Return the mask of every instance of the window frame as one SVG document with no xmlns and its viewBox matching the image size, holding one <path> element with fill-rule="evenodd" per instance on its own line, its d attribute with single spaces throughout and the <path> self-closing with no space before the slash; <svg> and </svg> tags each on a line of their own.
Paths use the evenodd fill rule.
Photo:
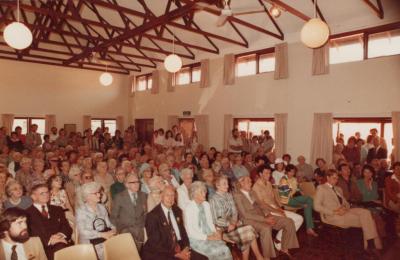
<svg viewBox="0 0 400 260">
<path fill-rule="evenodd" d="M 196 63 L 188 64 L 182 66 L 182 67 L 178 72 L 174 73 L 173 72 L 172 81 L 172 86 L 184 86 L 200 82 L 201 78 L 201 74 L 200 75 L 200 80 L 194 82 L 193 79 L 193 70 L 198 68 L 200 70 L 200 74 L 201 72 L 201 63 L 199 62 Z M 177 79 L 178 75 L 182 69 L 188 69 L 189 67 L 189 83 L 183 84 L 177 84 Z"/>
<path fill-rule="evenodd" d="M 237 117 L 233 118 L 233 129 L 238 129 L 239 125 L 239 121 L 259 122 L 271 122 L 275 123 L 275 119 L 274 117 L 258 118 L 254 118 L 240 117 L 236 118 Z M 249 132 L 250 131 L 246 131 L 247 135 Z M 258 136 L 258 134 L 255 135 Z"/>
<path fill-rule="evenodd" d="M 135 92 L 139 92 L 151 90 L 151 88 L 149 88 L 149 79 L 152 78 L 152 73 L 147 73 L 145 74 L 137 75 L 135 78 L 136 85 L 135 86 Z M 142 78 L 140 77 L 145 77 L 146 84 L 146 88 L 143 90 L 138 90 L 137 87 L 138 78 Z"/>
<path fill-rule="evenodd" d="M 92 120 L 100 120 L 101 122 L 101 128 L 104 129 L 105 127 L 105 121 L 109 120 L 110 121 L 115 121 L 115 125 L 117 126 L 117 122 L 116 118 L 91 118 L 91 122 L 92 124 Z M 117 128 L 116 129 L 117 131 Z"/>
<path fill-rule="evenodd" d="M 399 29 L 399 22 L 394 22 L 396 23 L 392 23 L 374 27 L 368 28 L 352 31 L 336 34 L 330 36 L 328 44 L 331 44 L 331 41 L 351 36 L 361 35 L 363 43 L 363 58 L 361 61 L 378 58 L 391 56 L 395 56 L 400 55 L 400 54 L 387 55 L 368 58 L 368 52 L 369 36 L 378 33 L 388 32 L 390 31 Z M 338 64 L 342 64 L 340 63 L 335 63 Z M 332 65 L 336 65 L 334 64 L 329 64 Z"/>
<path fill-rule="evenodd" d="M 30 131 L 30 129 L 33 124 L 32 125 L 32 120 L 37 120 L 35 119 L 44 120 L 44 121 L 46 125 L 45 117 L 33 117 L 21 116 L 17 116 L 13 118 L 13 122 L 16 119 L 22 119 L 27 120 L 27 132 L 24 134 L 28 134 Z M 14 130 L 13 128 L 11 132 L 14 132 L 15 131 L 15 127 Z M 46 129 L 46 126 L 45 127 Z"/>
<path fill-rule="evenodd" d="M 275 69 L 272 71 L 260 72 L 260 56 L 267 54 L 273 54 L 273 55 L 275 59 L 275 48 L 273 47 L 269 48 L 267 48 L 259 50 L 252 51 L 238 54 L 235 55 L 235 77 L 243 77 L 256 75 L 261 74 L 274 72 L 276 70 Z M 248 56 L 252 56 L 250 55 L 255 55 L 256 67 L 256 72 L 257 73 L 243 76 L 238 76 L 237 73 L 237 67 L 238 61 L 239 59 Z"/>
<path fill-rule="evenodd" d="M 392 118 L 390 117 L 334 117 L 333 120 L 334 122 L 339 121 L 342 123 L 378 123 L 380 124 L 380 128 L 379 131 L 380 137 L 384 137 L 385 123 L 392 123 Z"/>
</svg>

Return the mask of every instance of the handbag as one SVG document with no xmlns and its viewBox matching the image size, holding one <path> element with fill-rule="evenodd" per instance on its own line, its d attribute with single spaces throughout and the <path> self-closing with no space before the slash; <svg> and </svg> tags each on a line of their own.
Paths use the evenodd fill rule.
<svg viewBox="0 0 400 260">
<path fill-rule="evenodd" d="M 93 228 L 93 230 L 95 230 L 99 232 L 106 232 L 111 230 L 111 228 L 107 227 L 106 221 L 104 219 L 97 217 L 96 217 L 93 222 L 92 224 Z M 106 239 L 99 237 L 97 238 L 91 239 L 89 240 L 91 244 L 96 245 L 104 242 Z"/>
</svg>

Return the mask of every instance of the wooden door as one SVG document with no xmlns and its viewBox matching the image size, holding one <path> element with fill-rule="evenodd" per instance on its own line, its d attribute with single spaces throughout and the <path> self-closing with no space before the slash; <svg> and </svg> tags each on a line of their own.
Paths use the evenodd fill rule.
<svg viewBox="0 0 400 260">
<path fill-rule="evenodd" d="M 195 126 L 195 120 L 192 118 L 180 118 L 179 121 L 179 127 L 183 137 L 185 144 L 189 143 L 188 142 L 191 138 L 194 132 L 196 131 Z"/>
<path fill-rule="evenodd" d="M 154 129 L 154 119 L 136 119 L 135 122 L 135 126 L 137 133 L 138 141 L 141 142 L 146 142 L 151 143 L 152 141 Z"/>
</svg>

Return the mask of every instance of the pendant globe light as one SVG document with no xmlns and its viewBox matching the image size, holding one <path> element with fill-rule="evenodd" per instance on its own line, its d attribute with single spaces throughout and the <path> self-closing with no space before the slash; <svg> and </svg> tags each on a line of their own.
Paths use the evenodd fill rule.
<svg viewBox="0 0 400 260">
<path fill-rule="evenodd" d="M 113 78 L 111 74 L 107 71 L 107 64 L 106 67 L 106 71 L 101 74 L 99 78 L 99 82 L 104 86 L 108 86 L 112 84 L 113 80 Z"/>
<path fill-rule="evenodd" d="M 330 32 L 328 25 L 323 21 L 319 18 L 317 16 L 316 8 L 317 4 L 317 0 L 314 0 L 314 18 L 309 20 L 303 27 L 301 31 L 301 40 L 307 47 L 312 48 L 318 48 L 322 46 L 327 42 L 329 38 Z"/>
<path fill-rule="evenodd" d="M 165 59 L 164 62 L 164 66 L 167 71 L 171 73 L 175 73 L 179 71 L 182 67 L 182 61 L 180 57 L 174 53 L 175 49 L 174 40 L 175 42 L 175 37 L 174 33 L 172 33 L 173 37 L 172 44 L 173 42 L 173 47 L 172 54 L 168 55 Z"/>
<path fill-rule="evenodd" d="M 22 23 L 19 22 L 20 18 L 19 15 L 20 11 L 19 6 L 19 0 L 17 0 L 17 21 L 10 24 L 6 26 L 3 32 L 3 36 L 6 43 L 12 48 L 20 50 L 24 49 L 30 46 L 32 42 L 33 39 L 32 34 L 28 27 Z"/>
</svg>

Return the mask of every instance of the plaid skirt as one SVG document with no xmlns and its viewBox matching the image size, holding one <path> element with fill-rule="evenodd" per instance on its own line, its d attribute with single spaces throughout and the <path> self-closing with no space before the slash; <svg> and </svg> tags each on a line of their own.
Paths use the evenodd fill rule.
<svg viewBox="0 0 400 260">
<path fill-rule="evenodd" d="M 235 243 L 241 251 L 245 251 L 246 250 L 250 247 L 251 243 L 257 236 L 257 234 L 255 230 L 252 226 L 248 225 L 243 225 L 245 226 L 240 226 L 238 227 L 234 230 L 230 232 L 225 232 L 223 235 L 224 239 L 234 241 Z"/>
</svg>

